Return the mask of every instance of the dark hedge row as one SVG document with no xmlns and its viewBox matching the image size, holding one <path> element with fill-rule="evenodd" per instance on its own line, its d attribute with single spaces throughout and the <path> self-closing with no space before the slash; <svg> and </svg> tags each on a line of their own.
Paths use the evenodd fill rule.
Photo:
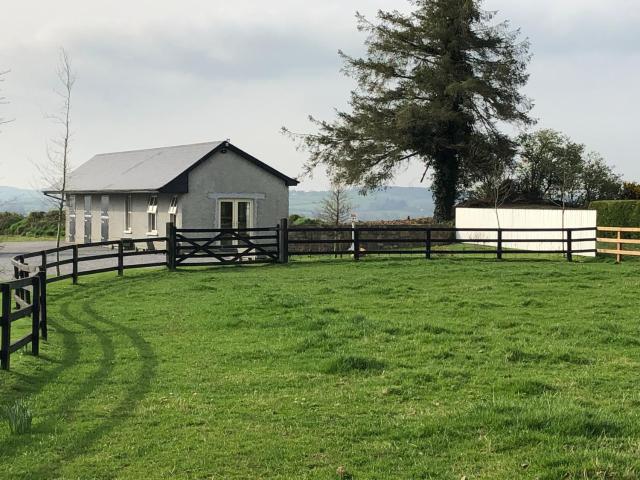
<svg viewBox="0 0 640 480">
<path fill-rule="evenodd" d="M 58 211 L 50 211 L 48 212 L 32 212 L 25 216 L 10 212 L 0 212 L 0 235 L 40 237 L 56 236 L 58 215 Z"/>
<path fill-rule="evenodd" d="M 591 202 L 590 208 L 598 210 L 598 226 L 636 227 L 640 227 L 640 200 L 604 200 Z"/>
</svg>

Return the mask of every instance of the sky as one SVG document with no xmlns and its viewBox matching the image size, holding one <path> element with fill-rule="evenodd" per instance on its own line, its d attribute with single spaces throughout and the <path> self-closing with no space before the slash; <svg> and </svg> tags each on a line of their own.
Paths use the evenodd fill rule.
<svg viewBox="0 0 640 480">
<path fill-rule="evenodd" d="M 60 47 L 64 47 L 71 57 L 77 77 L 72 100 L 72 165 L 77 166 L 98 153 L 226 139 L 290 176 L 299 176 L 307 156 L 279 131 L 283 125 L 296 132 L 314 132 L 307 116 L 332 120 L 335 108 L 345 109 L 353 81 L 342 74 L 338 49 L 353 55 L 363 54 L 363 35 L 357 31 L 354 17 L 356 10 L 373 19 L 378 9 L 408 11 L 412 6 L 405 0 L 235 0 L 56 0 L 22 0 L 18 2 L 3 2 L 0 23 L 0 71 L 9 70 L 0 86 L 7 103 L 0 104 L 0 117 L 13 121 L 0 126 L 0 185 L 34 188 L 43 186 L 38 166 L 46 162 L 48 143 L 60 135 L 58 126 L 50 118 L 60 107 L 56 69 Z M 631 0 L 485 0 L 485 9 L 498 11 L 498 19 L 507 19 L 531 41 L 530 81 L 524 92 L 536 103 L 531 115 L 538 119 L 537 128 L 554 128 L 602 154 L 627 180 L 640 180 L 636 141 L 640 131 L 637 115 L 640 105 L 640 1 Z M 418 165 L 410 165 L 397 175 L 393 185 L 418 187 L 423 172 Z M 323 171 L 302 179 L 299 190 L 317 190 L 329 186 Z"/>
</svg>

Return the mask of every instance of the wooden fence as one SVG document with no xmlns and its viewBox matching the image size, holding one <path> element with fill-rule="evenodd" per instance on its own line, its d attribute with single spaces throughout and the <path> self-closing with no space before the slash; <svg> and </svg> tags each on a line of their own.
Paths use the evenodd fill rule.
<svg viewBox="0 0 640 480">
<path fill-rule="evenodd" d="M 165 266 L 172 270 L 178 267 L 227 265 L 241 263 L 287 263 L 293 256 L 346 255 L 357 261 L 369 255 L 414 255 L 429 259 L 436 255 L 491 255 L 500 260 L 506 255 L 534 253 L 564 255 L 569 262 L 575 254 L 596 253 L 595 248 L 584 248 L 585 243 L 597 241 L 595 228 L 543 229 L 507 228 L 476 228 L 462 229 L 438 226 L 289 227 L 286 218 L 276 227 L 243 229 L 178 229 L 172 224 L 167 225 L 168 237 L 161 238 L 125 239 L 114 241 L 72 245 L 18 256 L 12 260 L 15 280 L 2 284 L 1 351 L 2 368 L 9 368 L 9 358 L 11 353 L 31 342 L 33 354 L 39 354 L 39 330 L 46 340 L 46 287 L 48 283 L 69 279 L 75 284 L 80 276 L 113 271 L 123 276 L 125 269 Z M 555 251 L 505 248 L 505 243 L 553 242 L 558 245 L 558 239 L 548 238 L 538 233 L 563 232 L 562 248 Z M 482 246 L 474 245 L 466 249 L 456 249 L 451 246 L 469 242 L 456 236 L 460 232 L 491 232 L 496 237 L 482 239 Z M 16 342 L 11 343 L 11 323 L 30 315 L 32 319 L 32 332 Z M 640 229 L 600 230 L 618 232 L 618 250 L 601 250 L 602 253 L 640 255 L 640 252 L 621 251 L 620 244 L 640 243 L 640 240 L 621 239 L 620 233 L 628 231 L 640 232 Z M 147 256 L 162 256 L 145 262 L 133 263 L 124 260 Z M 593 238 L 574 238 L 576 231 L 593 231 Z M 83 252 L 93 247 L 111 248 L 112 252 Z M 530 238 L 514 238 L 513 232 L 529 232 Z M 18 306 L 18 310 L 10 311 L 13 300 Z M 93 269 L 90 263 L 97 261 L 102 263 Z M 105 267 L 104 262 L 112 259 L 112 264 Z M 142 248 L 134 248 L 142 243 Z"/>
<path fill-rule="evenodd" d="M 624 233 L 636 234 L 637 237 L 640 232 L 640 228 L 626 227 L 598 227 L 598 231 L 607 234 L 616 234 L 616 237 L 606 237 L 599 235 L 597 239 L 597 243 L 611 244 L 615 244 L 615 249 L 611 248 L 599 248 L 597 253 L 615 255 L 617 264 L 621 262 L 623 256 L 640 256 L 640 247 L 636 250 L 630 250 L 622 248 L 625 245 L 636 245 L 640 246 L 640 238 L 623 238 Z"/>
<path fill-rule="evenodd" d="M 467 228 L 420 226 L 357 227 L 293 227 L 285 229 L 288 239 L 280 244 L 287 250 L 279 253 L 281 257 L 323 255 L 331 254 L 342 255 L 353 255 L 354 260 L 359 261 L 364 256 L 393 254 L 422 256 L 429 259 L 434 255 L 494 255 L 498 260 L 509 254 L 519 255 L 535 253 L 564 255 L 568 261 L 572 261 L 575 254 L 595 254 L 596 231 L 594 227 L 576 228 Z M 458 238 L 457 233 L 467 233 L 474 232 L 491 233 L 494 237 L 482 238 L 482 246 L 474 245 L 468 249 L 454 249 L 454 245 L 471 243 L 468 239 Z M 557 250 L 541 250 L 505 248 L 505 244 L 533 243 L 546 244 L 550 243 L 562 245 Z M 594 232 L 589 238 L 575 238 L 575 232 Z M 564 239 L 550 238 L 542 234 L 563 233 Z M 526 238 L 513 238 L 515 233 L 530 233 Z"/>
<path fill-rule="evenodd" d="M 39 349 L 40 331 L 45 341 L 47 337 L 46 316 L 46 282 L 42 271 L 33 276 L 22 278 L 1 284 L 2 304 L 0 318 L 0 367 L 5 370 L 9 370 L 11 354 L 31 343 L 33 356 L 39 355 Z M 12 323 L 25 318 L 31 318 L 31 332 L 16 341 L 12 341 Z M 17 310 L 12 310 L 12 305 L 15 301 Z"/>
</svg>

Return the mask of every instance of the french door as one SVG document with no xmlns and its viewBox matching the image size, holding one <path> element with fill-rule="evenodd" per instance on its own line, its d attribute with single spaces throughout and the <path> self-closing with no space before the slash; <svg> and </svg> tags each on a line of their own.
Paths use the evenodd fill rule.
<svg viewBox="0 0 640 480">
<path fill-rule="evenodd" d="M 219 200 L 218 217 L 219 228 L 224 229 L 242 230 L 243 229 L 253 228 L 253 200 L 238 200 L 232 199 L 226 200 Z M 230 238 L 226 238 L 222 240 L 221 245 L 230 246 L 238 243 Z"/>
</svg>

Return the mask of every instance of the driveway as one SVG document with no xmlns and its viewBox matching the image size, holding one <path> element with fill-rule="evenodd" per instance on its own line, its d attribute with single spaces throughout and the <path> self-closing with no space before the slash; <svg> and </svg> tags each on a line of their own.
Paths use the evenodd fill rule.
<svg viewBox="0 0 640 480">
<path fill-rule="evenodd" d="M 10 260 L 15 256 L 55 248 L 56 241 L 30 241 L 28 242 L 10 242 L 0 243 L 0 280 L 8 280 L 13 278 L 13 268 Z M 117 266 L 117 259 L 113 258 L 111 259 L 105 259 L 88 261 L 79 263 L 79 272 L 90 270 Z M 165 261 L 165 254 L 159 255 L 149 255 L 130 257 L 125 257 L 124 261 L 126 265 L 146 263 L 153 263 Z M 80 258 L 95 255 L 117 253 L 109 247 L 92 247 L 90 248 L 81 248 L 79 251 Z M 60 260 L 72 258 L 72 251 L 68 250 L 60 253 Z M 71 273 L 72 269 L 71 265 L 60 266 L 61 274 Z M 39 257 L 26 260 L 26 264 L 31 262 L 36 266 L 41 265 L 41 259 Z M 47 257 L 49 263 L 57 261 L 54 254 Z M 55 269 L 48 269 L 48 275 L 55 275 Z M 63 245 L 70 245 L 64 242 Z"/>
</svg>

